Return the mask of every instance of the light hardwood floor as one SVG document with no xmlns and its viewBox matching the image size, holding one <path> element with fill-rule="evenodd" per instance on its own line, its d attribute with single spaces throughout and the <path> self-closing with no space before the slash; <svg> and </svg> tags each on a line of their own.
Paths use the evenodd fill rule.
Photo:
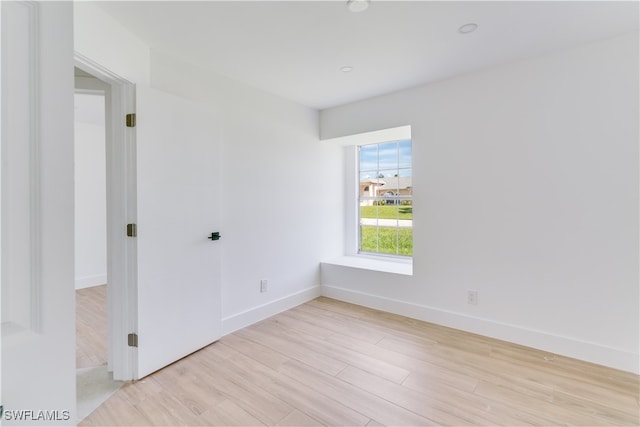
<svg viewBox="0 0 640 427">
<path fill-rule="evenodd" d="M 280 426 L 479 425 L 639 425 L 639 376 L 532 349 L 325 298 L 319 298 L 232 334 L 209 346 L 138 382 L 125 385 L 100 407 L 83 420 L 81 425 L 276 425 Z"/>
<path fill-rule="evenodd" d="M 107 364 L 107 304 L 106 300 L 107 296 L 107 285 L 98 286 L 81 289 L 76 290 L 76 368 L 84 368 L 100 366 Z"/>
</svg>

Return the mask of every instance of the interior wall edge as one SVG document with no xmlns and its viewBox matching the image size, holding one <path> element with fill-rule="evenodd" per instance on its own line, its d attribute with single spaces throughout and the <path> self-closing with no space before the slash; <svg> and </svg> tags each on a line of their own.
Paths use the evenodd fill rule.
<svg viewBox="0 0 640 427">
<path fill-rule="evenodd" d="M 254 307 L 244 311 L 222 319 L 222 336 L 227 335 L 258 322 L 321 296 L 320 286 L 316 285 L 290 294 L 273 301 Z"/>
</svg>

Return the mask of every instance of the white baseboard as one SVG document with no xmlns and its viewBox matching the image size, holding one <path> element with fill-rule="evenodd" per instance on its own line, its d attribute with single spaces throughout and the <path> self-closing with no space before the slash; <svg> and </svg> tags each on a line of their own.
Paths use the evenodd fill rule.
<svg viewBox="0 0 640 427">
<path fill-rule="evenodd" d="M 424 321 L 510 342 L 538 349 L 552 353 L 618 369 L 633 373 L 640 374 L 639 355 L 623 350 L 583 341 L 542 331 L 525 328 L 515 325 L 507 324 L 431 307 L 396 300 L 329 285 L 322 285 L 321 292 L 323 296 Z"/>
<path fill-rule="evenodd" d="M 320 296 L 320 286 L 314 286 L 267 303 L 228 317 L 222 319 L 222 332 L 223 336 L 231 333 L 284 311 L 309 301 Z"/>
<path fill-rule="evenodd" d="M 75 289 L 81 289 L 101 285 L 106 284 L 107 280 L 106 274 L 102 275 L 98 275 L 81 277 L 76 277 L 75 282 Z"/>
</svg>

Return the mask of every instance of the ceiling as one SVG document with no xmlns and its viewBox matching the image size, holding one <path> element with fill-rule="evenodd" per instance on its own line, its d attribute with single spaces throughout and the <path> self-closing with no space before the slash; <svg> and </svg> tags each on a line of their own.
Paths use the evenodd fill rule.
<svg viewBox="0 0 640 427">
<path fill-rule="evenodd" d="M 472 71 L 638 30 L 639 26 L 639 3 L 635 1 L 495 1 L 389 1 L 373 0 L 367 11 L 356 13 L 348 11 L 345 1 L 317 1 L 140 1 L 110 1 L 98 3 L 102 8 L 155 51 L 170 54 L 190 63 L 195 63 L 223 75 L 316 109 L 323 109 L 443 79 Z M 477 30 L 469 34 L 458 33 L 459 27 L 468 23 L 478 24 Z M 341 72 L 343 66 L 354 67 L 350 73 Z"/>
</svg>

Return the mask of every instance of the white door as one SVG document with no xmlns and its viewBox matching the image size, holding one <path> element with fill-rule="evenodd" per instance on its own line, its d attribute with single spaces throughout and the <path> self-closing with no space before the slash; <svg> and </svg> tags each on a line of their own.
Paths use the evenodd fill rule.
<svg viewBox="0 0 640 427">
<path fill-rule="evenodd" d="M 1 151 L 0 176 L 2 201 L 0 211 L 1 235 L 2 332 L 1 401 L 4 411 L 3 424 L 75 424 L 75 368 L 74 251 L 73 195 L 74 191 L 73 162 L 73 6 L 71 2 L 1 2 L 1 118 Z"/>
<path fill-rule="evenodd" d="M 137 378 L 143 377 L 217 340 L 221 336 L 220 277 L 221 240 L 207 239 L 214 232 L 219 232 L 218 190 L 219 186 L 218 148 L 219 134 L 213 115 L 196 103 L 139 85 L 136 89 L 137 238 L 138 362 Z"/>
</svg>

